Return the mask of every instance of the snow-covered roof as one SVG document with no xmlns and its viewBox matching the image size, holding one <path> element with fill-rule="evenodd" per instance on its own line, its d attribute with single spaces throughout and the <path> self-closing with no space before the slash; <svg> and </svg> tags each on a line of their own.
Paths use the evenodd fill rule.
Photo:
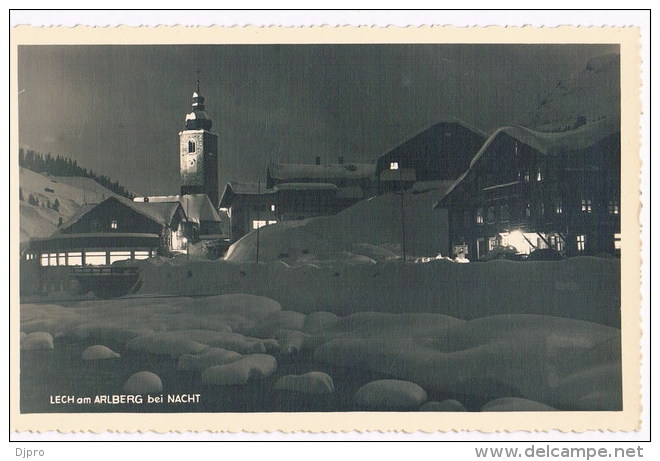
<svg viewBox="0 0 660 461">
<path fill-rule="evenodd" d="M 181 205 L 177 202 L 174 203 L 170 202 L 155 203 L 145 202 L 136 202 L 128 201 L 133 205 L 133 209 L 154 220 L 162 224 L 169 225 L 177 210 Z"/>
<path fill-rule="evenodd" d="M 496 130 L 487 140 L 471 161 L 469 169 L 460 176 L 447 190 L 445 197 L 451 193 L 465 178 L 471 170 L 489 150 L 490 145 L 503 134 L 507 135 L 533 148 L 542 154 L 553 156 L 559 156 L 571 152 L 588 148 L 620 130 L 620 117 L 609 117 L 599 121 L 586 124 L 574 130 L 549 133 L 535 131 L 531 129 L 516 125 L 502 127 Z M 434 208 L 438 207 L 440 202 L 436 202 Z"/>
<path fill-rule="evenodd" d="M 118 201 L 123 204 L 149 219 L 157 222 L 163 225 L 169 225 L 173 217 L 177 210 L 181 205 L 177 202 L 173 203 L 167 202 L 161 203 L 135 202 L 123 197 L 110 197 L 97 204 L 88 204 L 83 206 L 66 222 L 61 226 L 60 230 L 67 229 L 77 222 L 93 209 L 109 200 L 113 200 Z"/>
<path fill-rule="evenodd" d="M 180 203 L 189 221 L 199 223 L 202 221 L 215 221 L 220 222 L 221 218 L 213 206 L 210 200 L 206 194 L 187 194 L 182 196 L 180 195 L 154 196 L 142 197 L 134 199 L 136 203 Z"/>
<path fill-rule="evenodd" d="M 303 164 L 291 164 L 271 163 L 268 169 L 270 177 L 284 181 L 290 181 L 304 179 L 357 179 L 374 177 L 376 172 L 376 165 L 363 163 L 348 163 L 323 165 Z"/>
<path fill-rule="evenodd" d="M 274 191 L 295 190 L 337 190 L 338 188 L 335 184 L 327 183 L 283 183 L 285 184 L 280 184 L 274 187 Z"/>
<path fill-rule="evenodd" d="M 227 183 L 227 188 L 230 188 L 235 194 L 246 195 L 272 194 L 274 191 L 270 189 L 266 189 L 266 185 L 264 181 L 260 187 L 258 182 L 246 182 L 232 181 Z"/>
</svg>

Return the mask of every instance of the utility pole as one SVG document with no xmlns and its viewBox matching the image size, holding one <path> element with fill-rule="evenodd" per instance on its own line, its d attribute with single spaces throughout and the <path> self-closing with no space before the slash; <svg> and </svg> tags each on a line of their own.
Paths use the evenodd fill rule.
<svg viewBox="0 0 660 461">
<path fill-rule="evenodd" d="M 399 172 L 400 186 L 399 188 L 401 208 L 401 217 L 402 239 L 402 245 L 403 263 L 406 264 L 406 247 L 405 226 L 404 203 L 404 195 L 402 173 L 402 165 L 399 165 Z"/>
<path fill-rule="evenodd" d="M 260 180 L 258 183 L 257 211 L 257 221 L 256 219 L 257 225 L 257 234 L 256 239 L 257 237 L 256 248 L 256 261 L 258 264 L 259 260 L 259 256 L 260 234 L 260 229 L 261 225 L 260 220 L 260 208 L 261 204 L 260 193 Z"/>
</svg>

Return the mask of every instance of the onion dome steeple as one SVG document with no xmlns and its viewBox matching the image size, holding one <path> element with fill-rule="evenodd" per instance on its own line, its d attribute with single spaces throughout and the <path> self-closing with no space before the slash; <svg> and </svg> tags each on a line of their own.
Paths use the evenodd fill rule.
<svg viewBox="0 0 660 461">
<path fill-rule="evenodd" d="M 205 111 L 204 101 L 204 97 L 200 95 L 199 84 L 199 70 L 198 73 L 198 78 L 196 84 L 196 91 L 193 93 L 192 112 L 186 115 L 185 122 L 185 126 L 186 130 L 210 130 L 212 126 L 212 121 Z"/>
</svg>

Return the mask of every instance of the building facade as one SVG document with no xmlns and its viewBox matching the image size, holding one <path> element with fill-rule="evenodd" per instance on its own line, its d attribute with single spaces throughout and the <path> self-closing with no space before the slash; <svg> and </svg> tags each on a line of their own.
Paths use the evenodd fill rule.
<svg viewBox="0 0 660 461">
<path fill-rule="evenodd" d="M 228 182 L 221 197 L 220 206 L 221 210 L 226 210 L 230 220 L 230 241 L 234 242 L 250 232 L 264 226 L 277 223 L 280 219 L 278 214 L 276 193 L 271 189 L 265 189 L 265 185 L 254 182 L 234 182 Z"/>
<path fill-rule="evenodd" d="M 620 125 L 618 120 L 606 119 L 567 132 L 557 133 L 541 133 L 517 126 L 499 128 L 486 142 L 471 162 L 469 169 L 458 179 L 436 207 L 448 209 L 450 249 L 451 254 L 462 254 L 471 260 L 483 259 L 491 252 L 505 248 L 513 249 L 520 254 L 527 254 L 536 249 L 552 248 L 567 256 L 579 255 L 616 254 L 620 251 Z"/>
</svg>

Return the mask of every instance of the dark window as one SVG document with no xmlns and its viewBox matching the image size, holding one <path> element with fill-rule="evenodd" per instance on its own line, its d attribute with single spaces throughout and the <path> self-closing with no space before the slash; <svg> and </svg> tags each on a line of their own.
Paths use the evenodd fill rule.
<svg viewBox="0 0 660 461">
<path fill-rule="evenodd" d="M 195 143 L 196 142 L 190 141 L 188 143 L 188 152 L 190 153 L 194 153 L 196 148 Z"/>
</svg>

